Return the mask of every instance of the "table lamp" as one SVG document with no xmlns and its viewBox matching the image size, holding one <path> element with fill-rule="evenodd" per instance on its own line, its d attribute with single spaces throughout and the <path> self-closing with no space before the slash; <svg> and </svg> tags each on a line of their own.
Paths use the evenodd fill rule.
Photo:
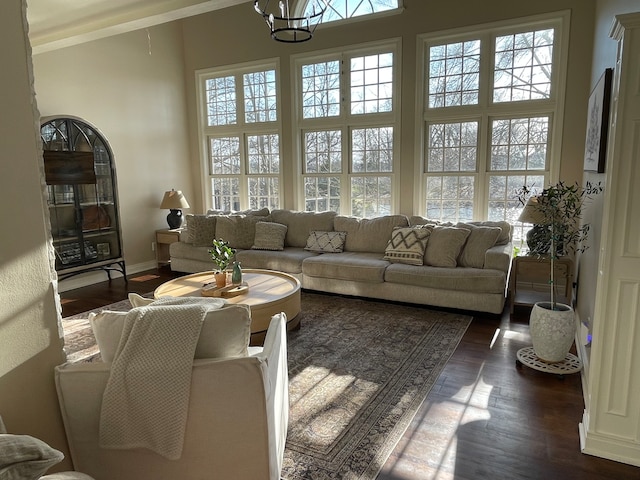
<svg viewBox="0 0 640 480">
<path fill-rule="evenodd" d="M 191 208 L 181 191 L 177 191 L 173 190 L 165 192 L 165 193 L 160 206 L 161 209 L 168 209 L 171 211 L 167 216 L 167 221 L 170 229 L 177 229 L 182 225 L 183 219 L 181 208 Z"/>
<path fill-rule="evenodd" d="M 539 202 L 538 197 L 532 195 L 528 200 L 521 213 L 518 219 L 519 222 L 532 224 L 533 226 L 527 233 L 526 241 L 530 253 L 535 254 L 546 254 L 551 245 L 548 245 L 549 233 L 547 226 L 549 222 L 545 217 L 544 213 L 538 208 Z M 544 246 L 548 247 L 546 251 L 539 251 L 544 250 Z"/>
</svg>

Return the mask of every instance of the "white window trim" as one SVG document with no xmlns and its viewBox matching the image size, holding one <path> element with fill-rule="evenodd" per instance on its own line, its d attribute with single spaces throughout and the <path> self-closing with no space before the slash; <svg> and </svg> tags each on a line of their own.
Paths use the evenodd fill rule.
<svg viewBox="0 0 640 480">
<path fill-rule="evenodd" d="M 394 129 L 393 172 L 381 172 L 378 176 L 391 176 L 392 184 L 391 213 L 397 213 L 399 209 L 400 189 L 401 145 L 401 105 L 402 39 L 398 37 L 385 40 L 340 47 L 304 54 L 292 55 L 290 60 L 291 68 L 291 81 L 295 97 L 292 100 L 292 146 L 296 160 L 294 165 L 295 181 L 295 205 L 298 210 L 304 210 L 305 206 L 302 140 L 305 131 L 314 128 L 347 127 L 347 134 L 354 127 L 364 127 L 386 125 L 392 125 Z M 332 59 L 337 55 L 366 55 L 380 52 L 385 47 L 394 54 L 393 111 L 376 114 L 351 115 L 349 111 L 350 93 L 346 85 L 341 84 L 342 107 L 340 116 L 322 119 L 304 119 L 302 115 L 300 70 L 303 64 Z M 341 206 L 339 214 L 351 215 L 350 180 L 351 176 L 350 161 L 343 159 L 343 165 L 347 165 L 342 173 L 335 175 L 341 178 L 341 188 L 349 188 L 341 194 Z M 348 135 L 342 137 L 343 144 L 347 144 L 345 151 L 350 154 L 350 139 Z"/>
<path fill-rule="evenodd" d="M 556 87 L 550 100 L 535 100 L 523 102 L 522 112 L 532 113 L 541 112 L 548 113 L 554 125 L 549 131 L 549 163 L 548 172 L 544 172 L 551 184 L 559 179 L 563 127 L 569 42 L 570 10 L 556 12 L 424 34 L 417 36 L 416 61 L 416 95 L 414 185 L 414 210 L 419 215 L 425 215 L 425 175 L 424 171 L 425 153 L 425 96 L 428 67 L 425 62 L 426 54 L 430 42 L 454 42 L 460 39 L 467 39 L 474 34 L 492 40 L 498 35 L 522 28 L 555 25 L 557 38 L 554 50 L 554 67 L 552 85 Z M 518 107 L 510 107 L 501 103 L 489 105 L 487 95 L 491 92 L 487 86 L 480 89 L 480 103 L 485 105 L 480 115 L 478 106 L 464 107 L 451 107 L 431 110 L 432 118 L 442 121 L 470 119 L 485 117 L 499 117 L 508 112 L 513 115 Z M 475 171 L 485 180 L 477 184 L 476 200 L 474 204 L 474 219 L 485 220 L 488 214 L 489 173 L 486 160 L 478 168 L 485 168 L 485 172 Z M 487 142 L 488 119 L 484 118 L 479 129 L 480 141 L 478 145 L 479 155 L 488 158 L 490 148 Z M 492 69 L 494 58 L 481 58 L 481 83 L 483 78 L 489 78 L 486 69 Z"/>
<path fill-rule="evenodd" d="M 373 20 L 398 15 L 404 12 L 405 9 L 403 0 L 398 0 L 398 7 L 393 9 L 348 18 L 326 22 L 323 21 L 317 26 L 316 31 L 320 31 L 326 28 L 337 26 L 345 26 L 364 21 Z M 298 2 L 295 10 L 296 14 L 302 16 L 302 13 L 306 7 L 306 1 L 302 6 L 302 2 Z M 301 9 L 297 7 L 301 5 Z"/>
<path fill-rule="evenodd" d="M 197 100 L 198 143 L 200 166 L 201 188 L 203 198 L 202 201 L 205 211 L 212 208 L 211 176 L 209 170 L 209 149 L 208 138 L 213 137 L 223 137 L 238 134 L 241 138 L 240 151 L 245 152 L 244 137 L 248 134 L 278 134 L 280 138 L 279 146 L 280 152 L 280 171 L 278 175 L 280 190 L 280 204 L 282 208 L 284 201 L 282 197 L 284 191 L 283 176 L 284 165 L 283 158 L 282 115 L 281 100 L 280 59 L 276 57 L 262 60 L 197 70 L 195 74 Z M 244 123 L 244 108 L 238 111 L 238 122 L 232 125 L 212 126 L 207 125 L 206 92 L 205 81 L 211 78 L 228 75 L 237 75 L 270 69 L 275 70 L 276 82 L 276 100 L 277 122 L 266 122 Z M 240 199 L 241 211 L 249 208 L 248 202 L 247 179 L 255 175 L 247 175 L 246 152 L 241 155 L 240 192 Z"/>
</svg>

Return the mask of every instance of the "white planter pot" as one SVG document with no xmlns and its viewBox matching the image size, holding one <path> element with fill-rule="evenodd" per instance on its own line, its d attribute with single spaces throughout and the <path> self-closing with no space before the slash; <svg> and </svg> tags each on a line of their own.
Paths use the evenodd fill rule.
<svg viewBox="0 0 640 480">
<path fill-rule="evenodd" d="M 530 318 L 530 332 L 534 350 L 536 355 L 542 360 L 551 363 L 563 361 L 570 349 L 575 337 L 575 328 L 574 311 L 570 306 L 556 302 L 556 310 L 551 310 L 551 302 L 538 302 L 533 307 Z"/>
</svg>

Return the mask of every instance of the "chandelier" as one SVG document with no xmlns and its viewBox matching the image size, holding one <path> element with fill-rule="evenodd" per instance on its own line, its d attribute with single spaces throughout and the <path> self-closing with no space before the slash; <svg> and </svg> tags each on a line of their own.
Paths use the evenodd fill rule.
<svg viewBox="0 0 640 480">
<path fill-rule="evenodd" d="M 276 8 L 275 3 L 270 0 L 255 0 L 254 5 L 255 11 L 261 15 L 270 29 L 272 38 L 277 41 L 288 43 L 298 43 L 307 41 L 311 39 L 317 26 L 321 21 L 322 16 L 332 0 L 310 0 L 311 10 L 306 16 L 300 17 L 293 16 L 290 9 L 289 0 L 280 0 Z"/>
</svg>

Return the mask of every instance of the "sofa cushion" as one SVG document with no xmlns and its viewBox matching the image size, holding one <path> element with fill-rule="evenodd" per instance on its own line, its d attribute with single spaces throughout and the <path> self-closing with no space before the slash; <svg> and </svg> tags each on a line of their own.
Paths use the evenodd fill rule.
<svg viewBox="0 0 640 480">
<path fill-rule="evenodd" d="M 243 268 L 263 269 L 279 271 L 291 274 L 301 274 L 302 270 L 302 264 L 305 259 L 319 255 L 318 253 L 306 251 L 302 248 L 288 247 L 281 251 L 247 250 L 238 251 L 235 258 L 242 263 Z"/>
<path fill-rule="evenodd" d="M 311 231 L 306 243 L 305 250 L 322 253 L 341 253 L 344 249 L 344 245 L 346 237 L 346 232 L 336 231 Z"/>
<path fill-rule="evenodd" d="M 437 220 L 429 219 L 425 217 L 415 215 L 409 217 L 409 223 L 411 226 L 424 225 L 439 225 L 441 222 Z"/>
<path fill-rule="evenodd" d="M 246 356 L 250 335 L 251 314 L 248 305 L 228 305 L 208 312 L 205 317 L 195 351 L 195 358 L 220 358 Z M 127 312 L 103 311 L 97 314 L 93 313 L 89 314 L 89 320 L 101 354 L 102 360 L 106 363 L 112 362 L 120 342 Z M 210 304 L 221 306 L 225 304 L 224 300 L 211 298 L 199 299 L 191 299 L 191 301 L 205 301 Z"/>
<path fill-rule="evenodd" d="M 470 232 L 469 230 L 455 227 L 447 227 L 435 226 L 431 234 L 425 252 L 424 263 L 431 266 L 453 268 L 457 267 L 457 260 Z"/>
<path fill-rule="evenodd" d="M 475 222 L 467 222 L 467 224 L 471 225 L 489 227 L 497 227 L 501 229 L 501 232 L 495 244 L 498 245 L 505 245 L 511 241 L 512 237 L 512 228 L 510 223 L 505 221 L 479 221 Z"/>
<path fill-rule="evenodd" d="M 483 268 L 485 261 L 485 255 L 488 249 L 494 246 L 498 238 L 502 231 L 500 227 L 477 226 L 472 224 L 459 223 L 455 226 L 459 228 L 469 229 L 470 233 L 459 257 L 458 262 L 461 267 Z"/>
<path fill-rule="evenodd" d="M 285 240 L 285 246 L 304 248 L 311 231 L 334 231 L 333 223 L 337 214 L 333 211 L 319 212 L 303 212 L 287 210 L 273 210 L 271 214 L 271 220 L 275 222 L 287 225 L 288 228 Z"/>
<path fill-rule="evenodd" d="M 384 277 L 386 282 L 428 288 L 445 290 L 460 291 L 461 296 L 469 292 L 505 295 L 505 272 L 494 270 L 459 267 L 455 268 L 449 268 L 425 266 L 418 266 L 403 264 L 391 264 L 385 271 Z"/>
<path fill-rule="evenodd" d="M 254 215 L 222 215 L 216 217 L 216 233 L 215 238 L 222 239 L 228 242 L 231 247 L 235 249 L 251 249 L 254 243 L 255 233 L 255 227 L 258 222 L 266 222 L 269 217 L 258 216 Z"/>
<path fill-rule="evenodd" d="M 34 480 L 38 479 L 52 466 L 63 460 L 64 456 L 61 452 L 51 447 L 43 441 L 34 437 L 27 435 L 16 435 L 4 433 L 0 435 L 0 478 L 10 480 Z"/>
<path fill-rule="evenodd" d="M 255 236 L 253 244 L 251 248 L 259 250 L 283 250 L 285 238 L 288 226 L 273 222 L 257 222 L 255 225 Z"/>
<path fill-rule="evenodd" d="M 408 227 L 408 218 L 403 215 L 389 215 L 370 219 L 345 216 L 336 216 L 334 223 L 334 230 L 339 231 L 345 231 L 347 234 L 344 250 L 354 252 L 367 252 L 384 253 L 392 232 L 395 227 Z"/>
<path fill-rule="evenodd" d="M 216 223 L 216 217 L 208 217 L 204 215 L 196 215 L 188 214 L 186 218 L 187 231 L 186 242 L 194 245 L 195 246 L 211 246 L 212 242 L 215 237 Z"/>
<path fill-rule="evenodd" d="M 423 265 L 424 261 L 424 253 L 431 231 L 429 228 L 403 227 L 396 227 L 393 231 L 391 237 L 385 250 L 385 259 L 393 263 L 403 263 L 415 265 Z"/>
<path fill-rule="evenodd" d="M 320 255 L 306 259 L 302 265 L 302 272 L 304 276 L 328 278 L 333 279 L 348 280 L 356 282 L 381 283 L 384 281 L 384 272 L 386 267 L 389 266 L 389 262 L 383 259 L 382 254 L 366 252 L 345 252 L 341 253 L 324 253 Z"/>
</svg>

